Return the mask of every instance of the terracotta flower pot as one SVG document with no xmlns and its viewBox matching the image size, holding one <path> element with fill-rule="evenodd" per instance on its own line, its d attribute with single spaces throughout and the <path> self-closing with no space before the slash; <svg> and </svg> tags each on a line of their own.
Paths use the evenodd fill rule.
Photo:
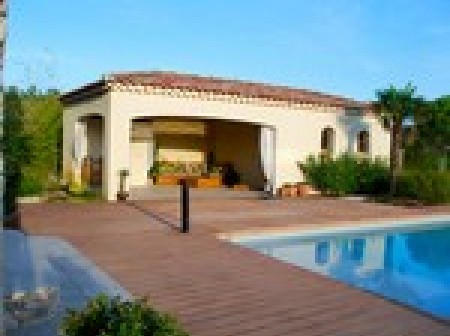
<svg viewBox="0 0 450 336">
<path fill-rule="evenodd" d="M 297 197 L 298 193 L 298 190 L 296 185 L 291 185 L 289 189 L 290 193 L 290 197 Z"/>
<path fill-rule="evenodd" d="M 296 192 L 295 187 L 289 184 L 285 184 L 287 185 L 282 186 L 281 191 L 281 196 L 284 197 L 291 197 L 296 196 Z"/>
<path fill-rule="evenodd" d="M 179 178 L 173 175 L 161 175 L 156 177 L 156 184 L 159 185 L 177 185 L 179 180 Z"/>
<path fill-rule="evenodd" d="M 298 196 L 306 196 L 310 195 L 312 191 L 312 187 L 310 185 L 303 183 L 301 183 L 297 185 Z"/>
</svg>

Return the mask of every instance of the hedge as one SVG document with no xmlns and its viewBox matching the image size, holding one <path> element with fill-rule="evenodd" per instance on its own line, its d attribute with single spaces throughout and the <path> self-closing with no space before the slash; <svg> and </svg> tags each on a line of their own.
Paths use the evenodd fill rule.
<svg viewBox="0 0 450 336">
<path fill-rule="evenodd" d="M 306 181 L 325 194 L 336 196 L 340 196 L 348 194 L 382 195 L 387 193 L 389 189 L 389 169 L 387 163 L 381 159 L 359 158 L 345 154 L 335 158 L 331 158 L 326 156 L 309 156 L 305 162 L 299 164 L 300 168 L 304 174 Z"/>
<path fill-rule="evenodd" d="M 426 204 L 441 204 L 450 203 L 450 171 L 418 170 L 406 170 L 399 176 L 396 193 L 397 197 L 417 200 Z"/>
</svg>

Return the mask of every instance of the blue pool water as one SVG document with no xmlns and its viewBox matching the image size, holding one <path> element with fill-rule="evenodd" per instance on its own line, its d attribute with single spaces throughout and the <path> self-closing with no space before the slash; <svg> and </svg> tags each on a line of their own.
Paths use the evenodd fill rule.
<svg viewBox="0 0 450 336">
<path fill-rule="evenodd" d="M 450 220 L 437 226 L 421 226 L 413 229 L 379 230 L 355 233 L 337 233 L 328 235 L 304 236 L 300 235 L 280 236 L 267 236 L 238 240 L 237 243 L 273 257 L 308 269 L 349 284 L 370 291 L 430 313 L 441 318 L 450 319 Z"/>
</svg>

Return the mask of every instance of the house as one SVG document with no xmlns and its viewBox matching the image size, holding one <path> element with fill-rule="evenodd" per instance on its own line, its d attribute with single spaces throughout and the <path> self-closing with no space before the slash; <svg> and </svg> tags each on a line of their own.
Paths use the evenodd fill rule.
<svg viewBox="0 0 450 336">
<path fill-rule="evenodd" d="M 300 89 L 257 83 L 167 72 L 134 72 L 129 73 L 114 73 L 63 95 L 64 113 L 63 168 L 76 180 L 86 180 L 89 184 L 101 186 L 104 196 L 109 200 L 115 200 L 120 189 L 126 190 L 138 186 L 152 188 L 149 172 L 160 176 L 170 171 L 175 175 L 199 175 L 200 170 L 210 171 L 216 167 L 233 172 L 237 184 L 256 190 L 266 189 L 273 192 L 284 183 L 301 181 L 302 177 L 297 164 L 311 154 L 317 154 L 325 151 L 329 154 L 350 152 L 372 157 L 389 157 L 389 135 L 371 112 L 369 104 L 337 96 Z"/>
</svg>

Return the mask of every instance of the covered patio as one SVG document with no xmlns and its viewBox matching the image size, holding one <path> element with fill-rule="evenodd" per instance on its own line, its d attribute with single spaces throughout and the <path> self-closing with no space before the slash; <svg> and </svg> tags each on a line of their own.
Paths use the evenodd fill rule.
<svg viewBox="0 0 450 336">
<path fill-rule="evenodd" d="M 116 180 L 117 192 L 129 192 L 131 199 L 166 199 L 168 195 L 178 196 L 178 186 L 181 180 L 187 180 L 191 188 L 208 190 L 204 192 L 194 192 L 194 195 L 215 195 L 215 197 L 259 197 L 264 190 L 269 190 L 273 188 L 269 181 L 274 179 L 275 169 L 273 160 L 274 156 L 274 129 L 258 124 L 228 120 L 180 117 L 158 117 L 143 116 L 132 118 L 129 123 L 128 136 L 120 145 L 128 154 L 117 174 L 122 179 Z M 115 150 L 107 145 L 106 137 L 110 132 L 103 116 L 96 114 L 79 116 L 74 125 L 71 155 L 71 162 L 65 169 L 76 181 L 93 189 L 102 189 L 106 197 L 108 192 L 108 178 L 112 173 L 108 170 L 116 168 L 105 163 L 105 158 L 114 154 Z"/>
<path fill-rule="evenodd" d="M 264 172 L 262 158 L 262 150 L 260 136 L 261 126 L 251 123 L 212 119 L 178 118 L 142 118 L 133 119 L 131 125 L 130 150 L 130 165 L 129 188 L 134 196 L 139 189 L 141 195 L 145 195 L 144 190 L 147 190 L 149 195 L 153 191 L 164 193 L 164 189 L 171 190 L 170 186 L 178 185 L 181 179 L 186 179 L 192 188 L 207 189 L 221 189 L 227 188 L 238 191 L 262 191 L 264 187 Z"/>
</svg>

